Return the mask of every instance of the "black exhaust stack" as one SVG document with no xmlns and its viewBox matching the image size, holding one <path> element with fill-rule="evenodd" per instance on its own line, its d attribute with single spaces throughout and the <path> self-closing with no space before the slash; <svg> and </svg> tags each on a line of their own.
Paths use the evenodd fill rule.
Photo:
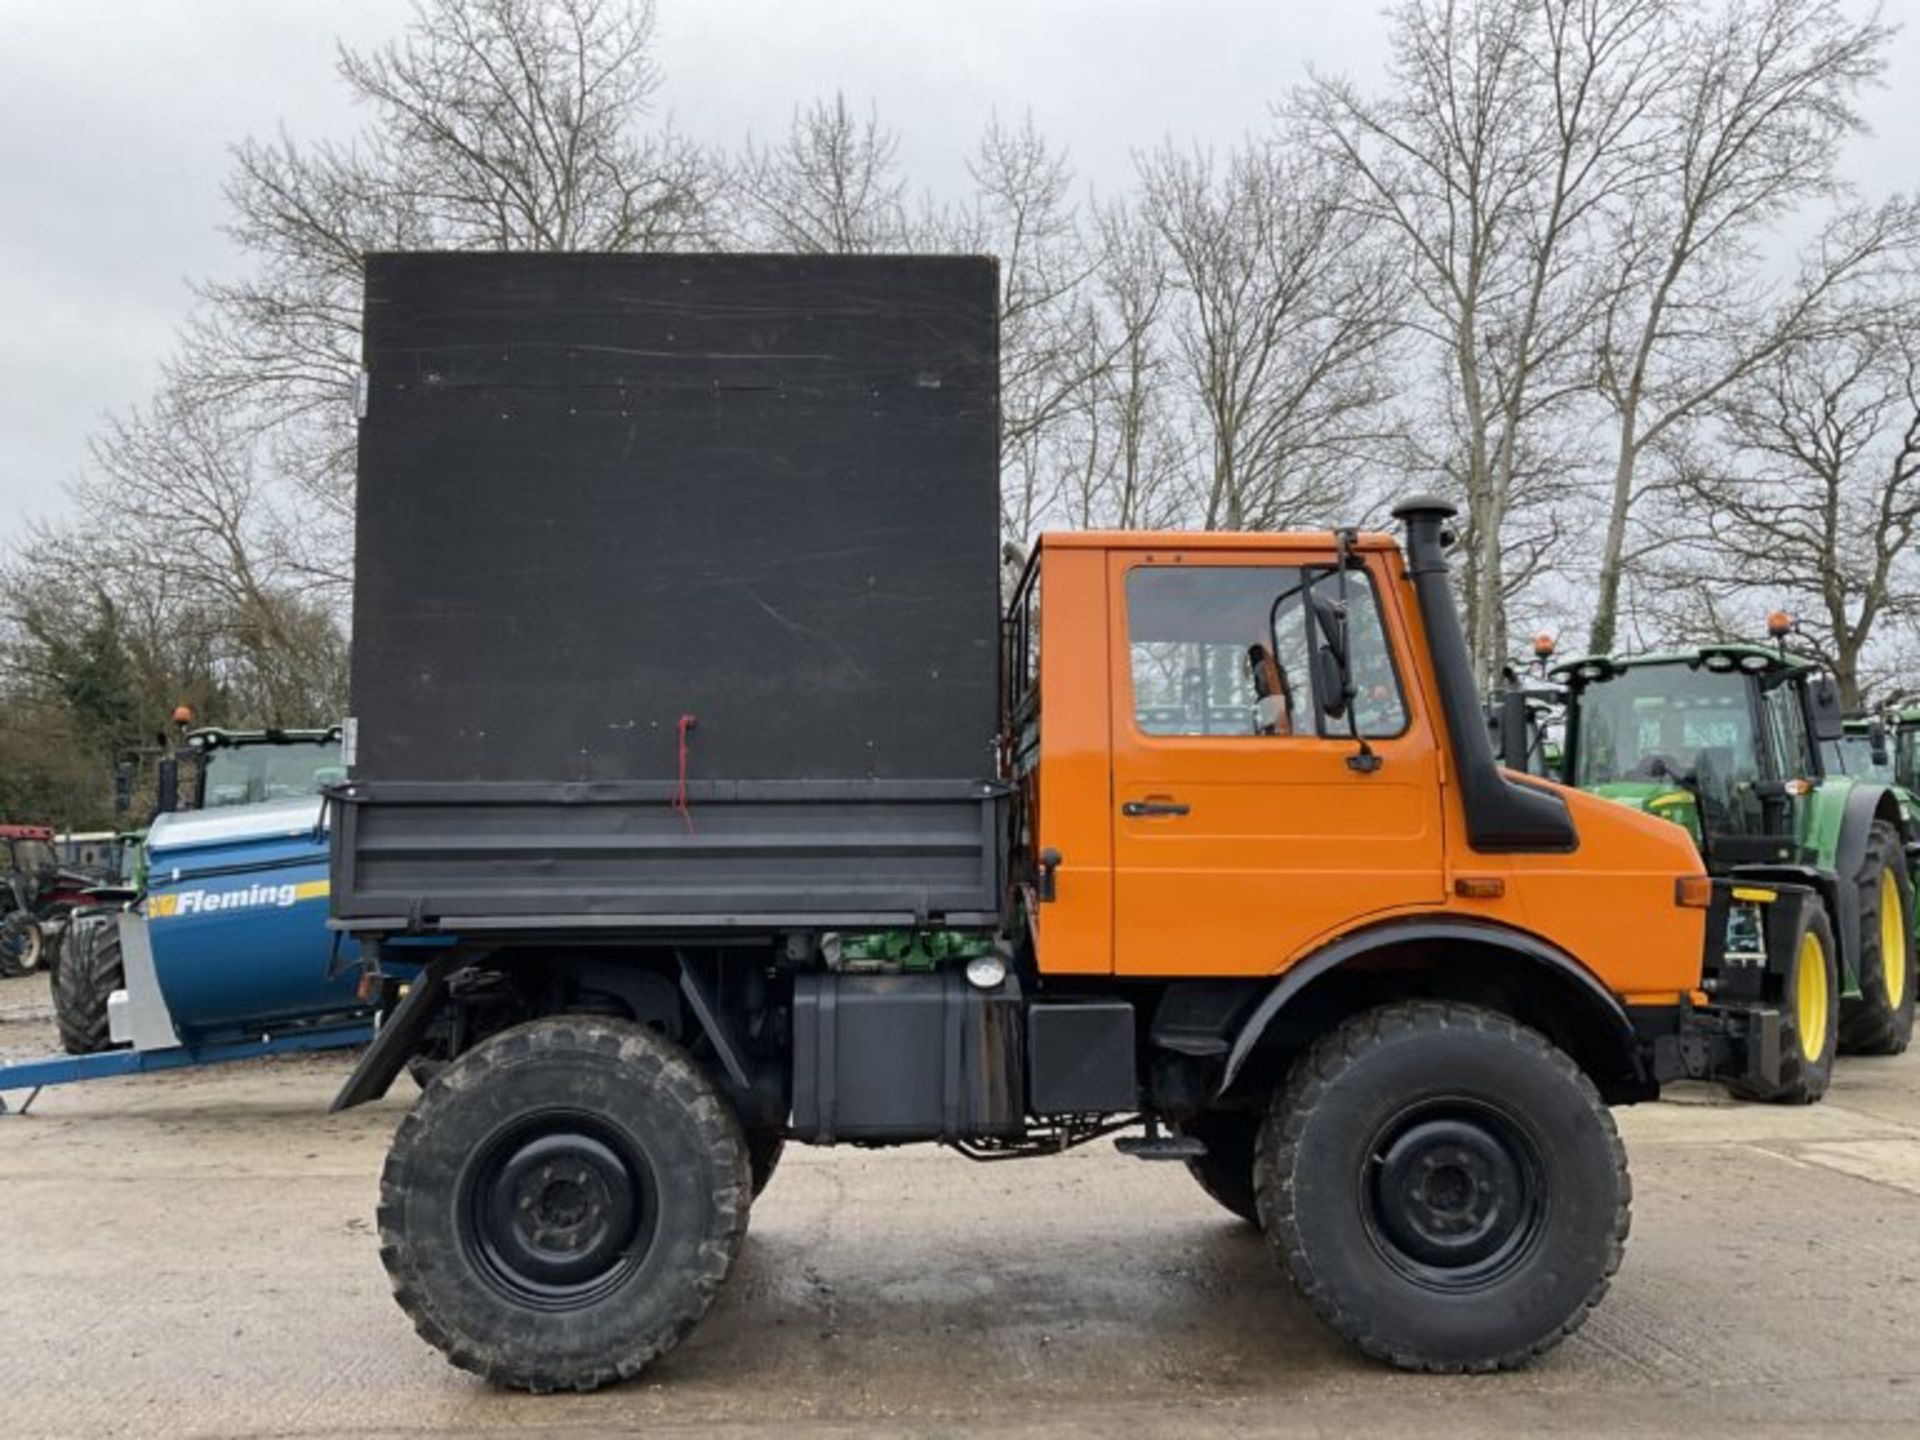
<svg viewBox="0 0 1920 1440">
<path fill-rule="evenodd" d="M 1444 524 L 1458 513 L 1454 506 L 1434 496 L 1418 495 L 1401 502 L 1392 514 L 1406 526 L 1408 568 L 1419 602 L 1455 762 L 1471 848 L 1482 853 L 1563 852 L 1577 848 L 1577 833 L 1562 797 L 1548 789 L 1512 779 L 1496 764 L 1489 732 L 1478 702 L 1468 652 L 1449 585 Z"/>
</svg>

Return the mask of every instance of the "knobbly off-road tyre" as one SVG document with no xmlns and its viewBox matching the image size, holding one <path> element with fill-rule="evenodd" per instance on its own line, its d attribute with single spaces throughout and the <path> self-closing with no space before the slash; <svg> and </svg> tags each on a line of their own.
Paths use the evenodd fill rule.
<svg viewBox="0 0 1920 1440">
<path fill-rule="evenodd" d="M 1175 1129 L 1183 1135 L 1201 1139 L 1207 1146 L 1207 1155 L 1184 1162 L 1187 1170 L 1205 1194 L 1230 1213 L 1253 1225 L 1260 1225 L 1254 1182 L 1255 1147 L 1262 1116 L 1252 1111 L 1209 1111 L 1180 1122 Z"/>
<path fill-rule="evenodd" d="M 534 1391 L 587 1390 L 630 1377 L 677 1345 L 704 1315 L 730 1271 L 747 1222 L 750 1178 L 745 1143 L 734 1114 L 686 1052 L 654 1030 L 617 1018 L 576 1015 L 539 1020 L 499 1033 L 456 1059 L 432 1081 L 398 1129 L 384 1168 L 378 1217 L 382 1256 L 398 1302 L 424 1338 L 457 1365 L 501 1385 Z"/>
<path fill-rule="evenodd" d="M 50 983 L 58 1033 L 63 1049 L 72 1055 L 90 1054 L 114 1048 L 110 1033 L 108 1007 L 110 995 L 125 985 L 117 912 L 74 915 L 68 926 L 64 955 L 51 972 Z"/>
<path fill-rule="evenodd" d="M 1781 999 L 1780 1082 L 1770 1087 L 1756 1081 L 1731 1082 L 1727 1088 L 1737 1098 L 1774 1104 L 1806 1104 L 1818 1101 L 1829 1087 L 1838 1046 L 1840 977 L 1834 933 L 1823 906 L 1813 902 L 1804 906 L 1802 924 L 1792 943 L 1792 957 Z"/>
<path fill-rule="evenodd" d="M 1859 896 L 1860 936 L 1856 969 L 1862 996 L 1841 1002 L 1838 1039 L 1840 1053 L 1890 1056 L 1905 1052 L 1911 1040 L 1915 1014 L 1915 951 L 1912 926 L 1914 893 L 1898 831 L 1883 821 L 1872 825 L 1862 863 L 1852 879 Z"/>
<path fill-rule="evenodd" d="M 1329 1326 L 1366 1353 L 1400 1367 L 1434 1372 L 1490 1371 L 1521 1365 L 1549 1350 L 1581 1325 L 1608 1288 L 1629 1231 L 1631 1190 L 1625 1155 L 1610 1115 L 1587 1076 L 1543 1036 L 1496 1012 L 1452 1003 L 1406 1002 L 1360 1013 L 1324 1037 L 1300 1058 L 1272 1103 L 1258 1136 L 1254 1176 L 1262 1227 L 1297 1287 Z"/>
</svg>

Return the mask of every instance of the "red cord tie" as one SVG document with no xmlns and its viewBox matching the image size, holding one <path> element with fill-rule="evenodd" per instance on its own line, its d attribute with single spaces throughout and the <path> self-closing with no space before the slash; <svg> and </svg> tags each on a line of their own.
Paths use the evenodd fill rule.
<svg viewBox="0 0 1920 1440">
<path fill-rule="evenodd" d="M 690 756 L 689 734 L 697 723 L 696 716 L 690 713 L 680 715 L 677 726 L 678 770 L 678 783 L 676 792 L 670 807 L 681 815 L 689 834 L 695 833 L 695 827 L 691 815 L 688 793 L 688 776 Z"/>
</svg>

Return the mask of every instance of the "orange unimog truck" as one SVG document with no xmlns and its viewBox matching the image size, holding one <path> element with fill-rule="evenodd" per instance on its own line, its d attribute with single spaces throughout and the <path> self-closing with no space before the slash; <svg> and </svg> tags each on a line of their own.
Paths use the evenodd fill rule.
<svg viewBox="0 0 1920 1440">
<path fill-rule="evenodd" d="M 975 1160 L 1050 1155 L 1109 1134 L 1137 1159 L 1182 1162 L 1215 1200 L 1253 1224 L 1326 1322 L 1370 1354 L 1405 1367 L 1457 1372 L 1520 1365 L 1574 1330 L 1607 1289 L 1628 1232 L 1630 1182 L 1610 1111 L 1681 1077 L 1762 1080 L 1779 1070 L 1779 963 L 1803 896 L 1711 882 L 1682 830 L 1595 797 L 1496 768 L 1447 580 L 1448 505 L 1420 497 L 1399 506 L 1405 546 L 1385 534 L 1048 534 L 999 604 L 994 266 L 973 258 L 384 256 L 369 260 L 351 779 L 335 793 L 333 923 L 356 936 L 386 1020 L 337 1103 L 369 1100 L 411 1064 L 425 1089 L 395 1135 L 380 1189 L 381 1252 L 402 1307 L 453 1362 L 515 1387 L 583 1389 L 634 1374 L 691 1330 L 724 1282 L 784 1143 L 944 1144 Z"/>
</svg>

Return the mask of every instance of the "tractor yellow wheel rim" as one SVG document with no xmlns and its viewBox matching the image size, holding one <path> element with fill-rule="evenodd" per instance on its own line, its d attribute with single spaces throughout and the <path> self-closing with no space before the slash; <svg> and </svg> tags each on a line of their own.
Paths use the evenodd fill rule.
<svg viewBox="0 0 1920 1440">
<path fill-rule="evenodd" d="M 1830 1002 L 1825 951 L 1818 937 L 1810 932 L 1803 936 L 1796 960 L 1795 987 L 1795 1006 L 1799 1045 L 1807 1064 L 1817 1063 L 1824 1057 Z"/>
<path fill-rule="evenodd" d="M 1883 871 L 1880 886 L 1880 939 L 1885 991 L 1889 1008 L 1898 1010 L 1904 1002 L 1909 970 L 1908 940 L 1900 892 L 1894 872 L 1890 868 Z"/>
</svg>

